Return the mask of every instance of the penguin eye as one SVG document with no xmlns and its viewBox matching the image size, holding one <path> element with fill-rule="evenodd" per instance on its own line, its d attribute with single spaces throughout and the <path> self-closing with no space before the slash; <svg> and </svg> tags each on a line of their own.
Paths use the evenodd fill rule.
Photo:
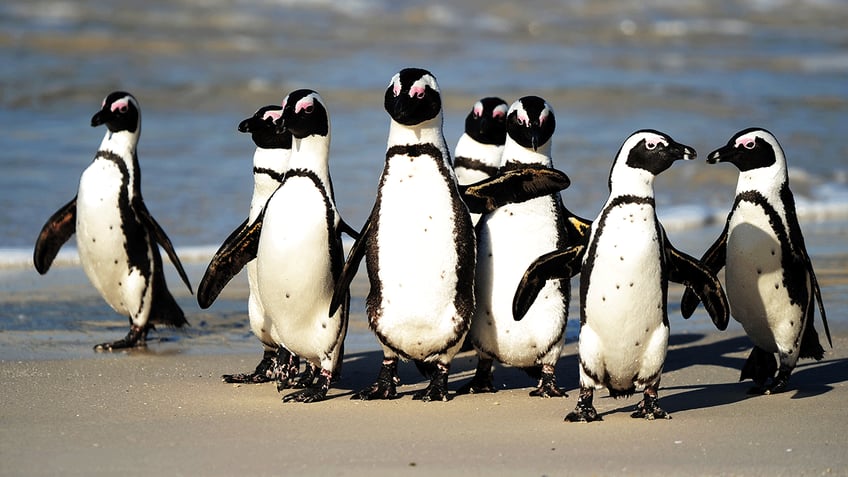
<svg viewBox="0 0 848 477">
<path fill-rule="evenodd" d="M 648 141 L 645 145 L 646 149 L 650 150 L 654 150 L 657 146 L 657 143 L 656 143 L 652 141 Z"/>
<path fill-rule="evenodd" d="M 415 94 L 415 97 L 418 99 L 423 99 L 425 95 L 425 92 L 422 90 Z"/>
<path fill-rule="evenodd" d="M 129 108 L 125 105 L 123 105 L 119 107 L 118 111 L 121 113 L 126 113 L 128 109 Z"/>
<path fill-rule="evenodd" d="M 309 105 L 302 110 L 307 114 L 311 114 L 314 110 L 314 105 L 310 105 L 312 104 Z"/>
<path fill-rule="evenodd" d="M 755 141 L 746 141 L 748 142 L 744 142 L 743 145 L 746 149 L 750 150 L 754 148 L 755 146 Z"/>
</svg>

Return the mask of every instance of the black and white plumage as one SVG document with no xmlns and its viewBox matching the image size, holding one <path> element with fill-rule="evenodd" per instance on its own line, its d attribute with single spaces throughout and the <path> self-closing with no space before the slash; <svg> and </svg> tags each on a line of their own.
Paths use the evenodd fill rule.
<svg viewBox="0 0 848 477">
<path fill-rule="evenodd" d="M 141 118 L 139 104 L 131 94 L 117 90 L 106 97 L 99 112 L 92 117 L 91 126 L 106 125 L 107 131 L 91 164 L 81 175 L 77 196 L 48 219 L 37 239 L 34 252 L 34 263 L 38 273 L 45 274 L 62 245 L 75 233 L 82 267 L 91 282 L 108 304 L 118 313 L 129 317 L 130 330 L 126 337 L 116 342 L 97 344 L 95 350 L 111 350 L 145 345 L 148 332 L 158 324 L 181 327 L 187 324 L 184 314 L 167 288 L 158 244 L 164 248 L 185 284 L 191 289 L 187 276 L 166 234 L 147 209 L 141 194 L 141 174 L 136 149 L 141 130 Z"/>
<path fill-rule="evenodd" d="M 525 270 L 539 255 L 570 246 L 566 229 L 568 212 L 563 206 L 559 193 L 555 193 L 505 205 L 482 215 L 477 227 L 476 310 L 468 336 L 477 351 L 478 363 L 474 379 L 460 389 L 460 393 L 495 392 L 492 377 L 493 360 L 524 369 L 540 381 L 531 396 L 566 396 L 557 386 L 554 369 L 562 350 L 570 300 L 570 280 L 549 281 L 521 321 L 513 320 L 512 296 Z M 535 171 L 552 168 L 551 144 L 556 122 L 553 110 L 541 97 L 527 96 L 513 103 L 509 109 L 506 127 L 508 134 L 499 171 Z"/>
<path fill-rule="evenodd" d="M 279 131 L 276 123 L 280 118 L 283 108 L 279 105 L 269 105 L 260 108 L 250 117 L 240 122 L 238 126 L 238 132 L 249 133 L 256 147 L 253 157 L 253 170 L 254 186 L 247 219 L 235 229 L 219 250 L 223 251 L 230 247 L 230 239 L 237 237 L 256 220 L 269 198 L 283 181 L 291 152 L 292 138 L 288 131 Z M 264 346 L 263 358 L 252 373 L 225 374 L 222 378 L 227 383 L 259 383 L 272 381 L 278 378 L 280 366 L 292 365 L 294 358 L 272 338 L 271 331 L 273 323 L 266 312 L 258 294 L 258 281 L 256 273 L 256 260 L 252 260 L 246 264 L 249 285 L 248 308 L 249 323 L 251 330 Z M 216 290 L 213 297 L 207 283 L 208 277 L 219 273 L 211 267 L 204 277 L 198 290 L 198 302 L 203 309 L 209 307 L 220 290 Z"/>
<path fill-rule="evenodd" d="M 742 370 L 740 380 L 751 378 L 755 385 L 751 392 L 768 394 L 784 391 L 799 358 L 822 359 L 824 351 L 814 326 L 815 303 L 817 302 L 828 341 L 832 345 L 820 290 L 795 211 L 794 197 L 789 187 L 785 154 L 774 135 L 762 128 L 750 128 L 738 132 L 722 147 L 707 156 L 707 163 L 729 162 L 740 170 L 734 201 L 723 231 L 705 253 L 701 261 L 715 273 L 725 267 L 726 287 L 733 317 L 741 324 L 755 346 Z M 682 309 L 685 316 L 691 314 L 699 299 L 688 291 L 683 296 Z M 780 367 L 773 358 L 776 352 Z"/>
<path fill-rule="evenodd" d="M 273 193 L 255 220 L 248 226 L 229 239 L 230 245 L 222 248 L 210 264 L 203 285 L 213 292 L 212 297 L 250 260 L 256 259 L 257 296 L 271 324 L 269 332 L 272 341 L 320 369 L 303 390 L 285 396 L 284 401 L 313 402 L 324 399 L 343 357 L 343 344 L 348 320 L 349 294 L 341 296 L 342 306 L 328 317 L 327 312 L 336 282 L 341 273 L 344 262 L 341 233 L 349 229 L 341 219 L 336 208 L 329 170 L 330 125 L 328 112 L 320 96 L 314 90 L 302 89 L 291 92 L 284 101 L 281 116 L 277 124 L 281 131 L 289 131 L 292 137 L 292 147 L 287 170 L 281 184 Z M 290 377 L 284 367 L 277 377 L 279 390 L 286 387 Z"/>
<path fill-rule="evenodd" d="M 443 120 L 441 95 L 435 77 L 427 70 L 407 67 L 393 77 L 385 93 L 384 107 L 391 118 L 384 168 L 380 178 L 375 205 L 358 239 L 351 250 L 334 301 L 336 307 L 356 272 L 360 261 L 365 256 L 370 283 L 366 306 L 370 326 L 383 346 L 384 360 L 377 382 L 353 396 L 359 399 L 387 399 L 396 397 L 398 358 L 411 359 L 426 369 L 431 378 L 428 387 L 414 397 L 426 401 L 448 399 L 447 380 L 451 360 L 461 346 L 474 310 L 474 288 L 475 240 L 469 213 L 460 195 L 442 129 Z"/>
<path fill-rule="evenodd" d="M 609 180 L 610 196 L 592 225 L 588 243 L 544 255 L 531 265 L 518 287 L 515 302 L 516 319 L 521 318 L 546 278 L 567 278 L 580 271 L 581 327 L 578 344 L 580 363 L 580 396 L 575 410 L 565 417 L 569 421 L 601 420 L 592 403 L 594 389 L 604 387 L 615 397 L 632 395 L 638 388 L 644 388 L 644 397 L 633 416 L 651 419 L 669 415 L 658 406 L 657 394 L 669 336 L 667 309 L 667 285 L 670 280 L 691 286 L 703 300 L 717 327 L 725 329 L 728 317 L 726 299 L 717 278 L 694 259 L 672 247 L 656 217 L 653 186 L 654 178 L 678 160 L 695 158 L 694 150 L 672 140 L 669 136 L 653 130 L 641 130 L 631 135 L 622 145 L 613 163 Z"/>
</svg>

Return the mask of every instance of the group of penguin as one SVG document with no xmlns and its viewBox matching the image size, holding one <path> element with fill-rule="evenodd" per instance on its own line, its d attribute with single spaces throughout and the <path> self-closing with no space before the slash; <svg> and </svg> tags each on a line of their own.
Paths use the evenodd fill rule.
<svg viewBox="0 0 848 477">
<path fill-rule="evenodd" d="M 226 382 L 276 382 L 278 390 L 300 387 L 283 401 L 313 402 L 323 400 L 340 373 L 350 305 L 349 287 L 364 257 L 370 284 L 365 313 L 385 355 L 375 382 L 352 396 L 357 400 L 398 398 L 398 360 L 412 360 L 430 383 L 413 398 L 425 401 L 448 401 L 448 376 L 452 359 L 468 339 L 478 354 L 476 374 L 457 394 L 493 392 L 493 361 L 523 369 L 539 382 L 531 396 L 565 396 L 553 372 L 562 350 L 571 294 L 570 279 L 580 274 L 579 399 L 566 421 L 601 420 L 592 403 L 594 388 L 605 388 L 616 397 L 644 391 L 633 417 L 670 418 L 658 403 L 658 390 L 668 343 L 667 282 L 686 285 L 680 308 L 687 319 L 701 301 L 718 329 L 726 329 L 731 310 L 755 345 L 740 375 L 754 381 L 753 393 L 783 392 L 799 357 L 822 359 L 824 353 L 814 326 L 815 301 L 830 341 L 820 290 L 797 220 L 783 151 L 773 135 L 760 127 L 742 130 L 706 158 L 708 163 L 729 162 L 740 170 L 735 200 L 721 234 L 699 261 L 673 247 L 656 216 L 653 181 L 676 161 L 695 159 L 695 150 L 656 130 L 640 130 L 627 137 L 613 160 L 609 178 L 609 197 L 595 220 L 580 218 L 565 208 L 559 192 L 570 185 L 569 177 L 552 166 L 551 141 L 557 123 L 553 110 L 542 98 L 527 95 L 510 105 L 498 98 L 481 98 L 468 115 L 452 161 L 443 133 L 442 95 L 434 75 L 421 68 L 405 68 L 393 76 L 385 92 L 384 107 L 391 119 L 384 165 L 372 211 L 359 232 L 343 222 L 336 207 L 329 168 L 330 122 L 325 104 L 317 91 L 293 90 L 279 106 L 265 106 L 239 124 L 238 131 L 250 134 L 256 146 L 253 162 L 254 190 L 247 219 L 228 236 L 209 264 L 197 291 L 199 306 L 209 308 L 232 277 L 247 266 L 249 287 L 248 312 L 251 329 L 264 346 L 263 358 L 253 372 L 222 376 Z M 129 317 L 130 332 L 118 341 L 96 345 L 97 351 L 142 346 L 154 325 L 184 326 L 187 319 L 166 287 L 158 244 L 164 249 L 190 291 L 192 287 L 168 237 L 147 210 L 142 199 L 136 149 L 141 127 L 139 103 L 130 93 L 117 91 L 107 96 L 90 124 L 108 128 L 91 165 L 82 173 L 77 196 L 50 217 L 37 238 L 33 260 L 38 273 L 46 273 L 61 246 L 75 233 L 81 264 L 92 284 L 115 311 Z M 342 248 L 342 232 L 355 239 L 347 258 Z M 725 287 L 716 277 L 725 268 Z"/>
</svg>

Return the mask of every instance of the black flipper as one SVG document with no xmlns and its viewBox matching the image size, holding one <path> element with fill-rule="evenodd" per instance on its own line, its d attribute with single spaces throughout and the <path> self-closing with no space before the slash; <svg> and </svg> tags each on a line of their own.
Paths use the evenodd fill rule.
<svg viewBox="0 0 848 477">
<path fill-rule="evenodd" d="M 536 167 L 529 166 L 507 171 L 473 184 L 465 186 L 460 186 L 460 192 L 471 213 L 489 213 L 502 206 L 511 203 L 523 202 L 535 198 L 556 193 L 567 188 L 570 184 L 570 180 L 566 174 L 558 170 L 542 166 Z"/>
<path fill-rule="evenodd" d="M 346 234 L 355 240 L 359 239 L 360 233 L 354 229 L 348 224 L 344 220 L 340 220 L 340 223 L 338 228 L 340 233 L 344 233 Z"/>
<path fill-rule="evenodd" d="M 513 303 L 513 316 L 516 321 L 520 321 L 529 309 L 548 279 L 569 279 L 579 273 L 585 249 L 585 245 L 576 245 L 563 250 L 558 250 L 542 255 L 532 263 L 524 274 L 517 288 Z"/>
<path fill-rule="evenodd" d="M 229 281 L 250 261 L 256 258 L 260 234 L 264 218 L 264 210 L 251 225 L 246 221 L 229 236 L 213 257 L 202 279 L 198 288 L 197 298 L 199 306 L 204 309 L 209 308 Z"/>
<path fill-rule="evenodd" d="M 728 300 L 719 280 L 706 266 L 693 257 L 674 248 L 666 236 L 665 241 L 665 248 L 669 272 L 668 279 L 673 282 L 682 284 L 687 287 L 687 292 L 691 291 L 703 303 L 715 326 L 722 331 L 727 328 L 730 314 Z M 691 315 L 691 311 L 688 315 L 684 314 L 687 319 Z"/>
<path fill-rule="evenodd" d="M 366 246 L 369 239 L 369 235 L 374 217 L 373 218 L 374 211 L 366 221 L 351 249 L 340 276 L 336 283 L 333 296 L 330 305 L 328 316 L 333 316 L 348 294 L 349 287 L 355 276 L 358 270 L 359 265 L 366 252 Z"/>
<path fill-rule="evenodd" d="M 566 215 L 566 232 L 568 236 L 568 244 L 578 244 L 587 245 L 591 231 L 592 221 L 578 216 L 567 209 L 565 209 Z"/>
<path fill-rule="evenodd" d="M 75 232 L 76 218 L 76 206 L 77 196 L 70 201 L 53 214 L 42 227 L 35 244 L 33 259 L 35 267 L 39 274 L 45 274 L 49 269 L 53 261 L 61 248 Z"/>
<path fill-rule="evenodd" d="M 715 276 L 726 264 L 727 237 L 728 229 L 728 225 L 726 224 L 722 232 L 713 244 L 709 247 L 700 260 L 701 264 L 709 270 Z M 691 289 L 687 287 L 681 300 L 681 313 L 685 319 L 691 317 L 701 298 Z"/>
<path fill-rule="evenodd" d="M 191 293 L 194 293 L 186 273 L 175 251 L 171 242 L 160 225 L 156 221 L 144 205 L 143 202 L 139 202 L 138 213 L 140 218 L 155 240 L 166 252 L 171 262 L 178 272 L 181 278 Z"/>
</svg>

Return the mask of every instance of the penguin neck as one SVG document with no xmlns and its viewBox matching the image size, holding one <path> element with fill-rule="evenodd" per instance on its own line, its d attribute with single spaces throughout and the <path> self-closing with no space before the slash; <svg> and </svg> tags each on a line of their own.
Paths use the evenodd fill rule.
<svg viewBox="0 0 848 477">
<path fill-rule="evenodd" d="M 289 156 L 291 151 L 290 149 L 267 149 L 258 147 L 254 154 L 253 170 L 254 186 L 249 215 L 250 223 L 257 217 L 259 212 L 273 193 L 279 186 L 282 183 L 284 174 L 288 167 Z"/>
<path fill-rule="evenodd" d="M 774 166 L 764 169 L 763 168 L 740 172 L 738 179 L 736 194 L 751 190 L 756 190 L 765 196 L 777 198 L 783 185 L 788 181 L 788 175 L 785 167 L 777 167 Z"/>
<path fill-rule="evenodd" d="M 501 166 L 505 165 L 509 162 L 516 163 L 540 165 L 548 167 L 552 167 L 552 160 L 550 156 L 551 152 L 551 146 L 549 142 L 536 150 L 529 149 L 522 146 L 510 139 L 507 139 L 502 155 Z"/>
<path fill-rule="evenodd" d="M 107 151 L 125 158 L 131 158 L 134 156 L 140 133 L 140 128 L 137 128 L 136 132 L 120 131 L 117 132 L 107 131 L 103 139 L 99 148 L 100 151 Z"/>
<path fill-rule="evenodd" d="M 272 175 L 277 174 L 281 176 L 288 168 L 289 159 L 291 154 L 291 149 L 271 148 L 272 149 L 257 147 L 254 154 L 253 161 L 254 171 L 268 171 Z"/>
<path fill-rule="evenodd" d="M 654 198 L 654 181 L 656 176 L 646 170 L 640 169 L 627 168 L 623 170 L 619 169 L 614 169 L 610 177 L 610 198 L 614 197 L 626 195 L 649 198 Z"/>
<path fill-rule="evenodd" d="M 425 144 L 430 143 L 436 146 L 442 153 L 443 159 L 447 165 L 450 165 L 450 157 L 443 134 L 442 127 L 442 117 L 440 113 L 433 119 L 411 126 L 403 125 L 392 120 L 390 124 L 387 149 L 393 146 L 398 145 Z"/>
<path fill-rule="evenodd" d="M 318 176 L 328 190 L 330 182 L 328 166 L 330 137 L 328 132 L 327 136 L 312 135 L 302 138 L 293 138 L 291 153 L 288 164 L 288 170 L 298 169 L 312 171 Z"/>
</svg>

